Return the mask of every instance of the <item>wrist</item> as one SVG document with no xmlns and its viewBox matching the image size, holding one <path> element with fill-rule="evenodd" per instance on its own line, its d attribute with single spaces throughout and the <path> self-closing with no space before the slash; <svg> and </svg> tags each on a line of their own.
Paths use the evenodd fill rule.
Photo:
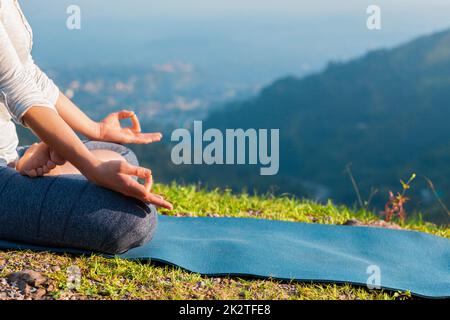
<svg viewBox="0 0 450 320">
<path fill-rule="evenodd" d="M 85 136 L 90 140 L 97 141 L 102 141 L 104 136 L 104 131 L 103 124 L 98 122 L 93 122 L 89 131 Z"/>
<path fill-rule="evenodd" d="M 93 156 L 82 160 L 77 166 L 76 166 L 85 177 L 89 180 L 95 182 L 97 181 L 100 174 L 99 171 L 100 166 L 102 163 L 102 161 Z"/>
</svg>

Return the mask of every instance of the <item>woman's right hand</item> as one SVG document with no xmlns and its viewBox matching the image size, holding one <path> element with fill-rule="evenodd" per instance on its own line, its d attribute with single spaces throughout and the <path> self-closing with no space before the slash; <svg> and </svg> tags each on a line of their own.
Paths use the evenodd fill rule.
<svg viewBox="0 0 450 320">
<path fill-rule="evenodd" d="M 134 166 L 125 161 L 117 160 L 101 162 L 93 168 L 93 172 L 86 172 L 85 174 L 88 179 L 100 186 L 110 189 L 127 196 L 135 198 L 144 202 L 148 203 L 171 210 L 173 209 L 172 204 L 167 201 L 162 197 L 151 192 L 152 184 L 153 183 L 151 170 L 145 168 Z M 145 180 L 145 184 L 143 185 L 131 177 L 137 177 Z"/>
</svg>

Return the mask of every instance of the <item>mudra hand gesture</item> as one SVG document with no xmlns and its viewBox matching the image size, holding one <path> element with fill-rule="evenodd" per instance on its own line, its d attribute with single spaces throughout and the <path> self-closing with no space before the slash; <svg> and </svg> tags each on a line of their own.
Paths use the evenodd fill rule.
<svg viewBox="0 0 450 320">
<path fill-rule="evenodd" d="M 172 204 L 160 196 L 152 193 L 153 178 L 150 170 L 145 168 L 133 166 L 124 160 L 95 158 L 95 156 L 86 154 L 87 165 L 66 164 L 66 158 L 42 142 L 30 147 L 16 165 L 16 169 L 22 174 L 32 177 L 36 177 L 48 174 L 52 175 L 53 169 L 57 174 L 70 173 L 82 167 L 87 167 L 80 170 L 88 179 L 99 185 L 137 199 L 172 210 Z M 93 123 L 91 132 L 95 133 L 89 137 L 93 140 L 111 142 L 123 144 L 147 144 L 160 141 L 162 137 L 162 133 L 142 133 L 138 117 L 133 111 L 124 110 L 110 114 L 98 123 Z M 122 127 L 120 120 L 131 119 L 132 127 Z M 144 185 L 132 178 L 137 177 L 145 180 Z M 49 118 L 54 117 L 54 113 L 48 113 Z M 70 169 L 59 167 L 69 165 Z M 43 111 L 47 113 L 47 110 L 40 110 L 39 115 Z M 75 143 L 76 136 L 71 137 Z M 65 145 L 72 145 L 69 141 Z M 71 136 L 67 133 L 66 138 Z"/>
<path fill-rule="evenodd" d="M 139 120 L 136 114 L 133 111 L 123 110 L 122 111 L 111 113 L 98 124 L 99 128 L 99 140 L 124 144 L 147 144 L 160 141 L 162 138 L 162 134 L 158 132 L 156 133 L 141 133 L 141 128 Z M 131 119 L 132 123 L 132 127 L 122 127 L 120 121 L 124 119 Z"/>
</svg>

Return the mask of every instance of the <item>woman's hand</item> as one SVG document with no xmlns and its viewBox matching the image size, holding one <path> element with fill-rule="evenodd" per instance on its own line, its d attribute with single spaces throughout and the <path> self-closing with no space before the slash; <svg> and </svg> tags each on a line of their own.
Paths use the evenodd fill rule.
<svg viewBox="0 0 450 320">
<path fill-rule="evenodd" d="M 115 191 L 130 197 L 132 197 L 142 201 L 148 203 L 171 210 L 173 209 L 172 204 L 167 201 L 162 197 L 151 192 L 152 184 L 153 183 L 151 170 L 145 168 L 134 166 L 125 161 L 115 160 L 111 161 L 102 162 L 97 165 L 92 173 L 88 173 L 90 178 L 88 179 L 101 186 Z M 131 177 L 137 177 L 145 180 L 145 184 L 143 185 Z"/>
<path fill-rule="evenodd" d="M 136 115 L 133 111 L 124 110 L 109 115 L 99 123 L 99 132 L 98 137 L 100 141 L 104 141 L 125 144 L 147 144 L 159 141 L 163 138 L 161 133 L 141 133 L 141 129 L 138 117 Z M 132 126 L 123 128 L 119 121 L 128 118 L 132 120 Z"/>
<path fill-rule="evenodd" d="M 150 170 L 143 168 L 133 166 L 122 160 L 104 162 L 96 158 L 81 141 L 75 133 L 59 114 L 49 108 L 37 106 L 33 106 L 26 113 L 23 118 L 26 125 L 31 128 L 38 137 L 64 159 L 71 163 L 77 169 L 89 180 L 99 185 L 113 190 L 128 196 L 163 207 L 168 209 L 172 209 L 172 205 L 161 197 L 150 192 L 152 184 L 152 178 Z M 134 176 L 145 179 L 146 183 L 142 185 L 133 179 Z"/>
<path fill-rule="evenodd" d="M 171 210 L 172 206 L 169 202 L 165 201 L 161 196 L 151 193 L 152 182 L 152 175 L 149 169 L 133 166 L 125 161 L 115 160 L 116 161 L 98 162 L 96 166 L 87 171 L 93 182 L 101 186 L 131 197 Z M 19 160 L 16 166 L 17 171 L 24 175 L 31 177 L 37 177 L 45 175 L 51 172 L 59 165 L 62 165 L 66 162 L 45 144 L 41 143 L 30 146 L 23 156 Z M 144 179 L 146 184 L 142 185 L 132 178 L 133 176 Z"/>
<path fill-rule="evenodd" d="M 83 135 L 91 140 L 95 140 L 111 142 L 123 144 L 147 144 L 153 142 L 160 141 L 162 137 L 161 133 L 141 133 L 141 129 L 139 120 L 134 112 L 125 110 L 108 115 L 105 119 L 100 122 L 96 122 L 91 119 L 83 112 L 69 99 L 62 93 L 60 93 L 56 106 L 57 111 L 59 115 L 69 126 L 73 130 Z M 132 119 L 132 126 L 129 128 L 121 128 L 120 120 L 128 118 Z"/>
</svg>

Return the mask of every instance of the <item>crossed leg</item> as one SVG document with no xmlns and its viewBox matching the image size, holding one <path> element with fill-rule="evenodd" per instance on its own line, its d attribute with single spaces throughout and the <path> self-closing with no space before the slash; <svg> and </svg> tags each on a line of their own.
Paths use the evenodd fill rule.
<svg viewBox="0 0 450 320">
<path fill-rule="evenodd" d="M 91 150 L 91 153 L 98 159 L 102 161 L 121 160 L 126 161 L 126 159 L 116 152 L 111 150 L 101 149 L 97 149 L 95 150 Z M 66 174 L 81 174 L 79 170 L 70 163 L 66 162 L 65 164 L 56 167 L 47 174 L 47 176 L 54 176 Z"/>
<path fill-rule="evenodd" d="M 97 186 L 78 174 L 78 170 L 67 164 L 59 168 L 62 176 L 56 177 L 49 176 L 33 179 L 21 175 L 13 168 L 0 165 L 0 239 L 53 247 L 60 247 L 80 249 L 111 254 L 122 253 L 131 248 L 145 244 L 153 237 L 157 223 L 157 212 L 155 207 Z M 100 142 L 85 142 L 87 148 L 102 160 L 124 159 L 134 165 L 139 165 L 135 154 L 126 147 L 115 144 Z M 19 154 L 23 154 L 24 150 L 20 150 Z"/>
<path fill-rule="evenodd" d="M 11 166 L 14 167 L 15 165 L 17 170 L 31 177 L 40 176 L 53 176 L 67 174 L 80 174 L 78 169 L 68 162 L 66 162 L 53 152 L 45 144 L 41 143 L 26 147 L 25 147 L 18 153 L 22 153 L 20 160 Z M 94 141 L 89 141 L 84 143 L 90 151 L 92 153 L 100 160 L 104 161 L 119 160 L 124 160 L 133 165 L 138 165 L 138 162 L 134 154 L 128 149 L 121 145 L 111 143 Z"/>
</svg>

